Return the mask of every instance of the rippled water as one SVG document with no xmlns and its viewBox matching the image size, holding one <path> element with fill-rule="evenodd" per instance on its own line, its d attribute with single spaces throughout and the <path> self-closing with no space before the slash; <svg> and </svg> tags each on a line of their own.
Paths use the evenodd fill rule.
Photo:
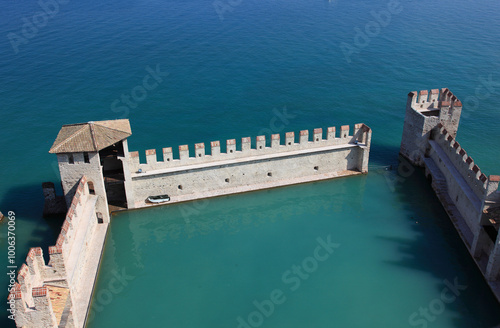
<svg viewBox="0 0 500 328">
<path fill-rule="evenodd" d="M 469 286 L 432 321 L 427 318 L 430 327 L 491 327 L 499 322 L 498 307 L 420 171 L 403 178 L 379 167 L 396 164 L 408 91 L 448 87 L 465 103 L 458 139 L 486 174 L 498 173 L 500 117 L 496 99 L 500 92 L 498 1 L 324 1 L 223 1 L 222 21 L 212 1 L 70 1 L 53 8 L 53 15 L 14 50 L 11 32 L 23 37 L 23 17 L 29 22 L 41 9 L 35 0 L 3 4 L 0 13 L 0 89 L 2 121 L 0 128 L 0 211 L 16 211 L 17 263 L 19 267 L 30 247 L 42 245 L 45 252 L 57 237 L 60 222 L 42 220 L 42 181 L 59 181 L 55 157 L 47 153 L 62 124 L 126 117 L 131 121 L 133 135 L 128 139 L 131 151 L 179 145 L 364 122 L 373 129 L 371 172 L 367 176 L 317 183 L 122 214 L 113 218 L 94 300 L 101 311 L 94 309 L 91 327 L 165 326 L 180 327 L 238 327 L 238 317 L 248 320 L 257 307 L 252 303 L 265 301 L 273 290 L 281 290 L 286 301 L 276 306 L 271 316 L 263 318 L 262 327 L 410 327 L 409 317 L 439 297 L 448 280 Z M 294 292 L 284 280 L 282 275 L 312 256 L 320 238 L 328 237 L 340 245 Z M 128 105 L 120 99 L 142 84 L 150 69 L 163 71 L 157 86 Z M 133 278 L 107 303 L 109 280 L 123 270 Z M 6 249 L 6 224 L 1 224 L 0 249 Z M 6 268 L 7 255 L 5 250 L 0 265 Z M 11 322 L 0 315 L 1 327 Z M 360 36 L 367 27 L 370 38 Z M 422 325 L 416 316 L 412 326 Z M 390 17 L 380 13 L 391 9 Z M 6 287 L 0 297 L 7 298 Z"/>
</svg>

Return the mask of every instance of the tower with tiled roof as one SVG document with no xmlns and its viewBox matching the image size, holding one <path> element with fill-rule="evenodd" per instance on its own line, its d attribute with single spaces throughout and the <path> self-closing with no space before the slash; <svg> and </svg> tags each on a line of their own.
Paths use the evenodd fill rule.
<svg viewBox="0 0 500 328">
<path fill-rule="evenodd" d="M 125 156 L 128 152 L 127 139 L 131 134 L 130 122 L 126 119 L 99 121 L 85 123 L 64 125 L 59 132 L 57 137 L 49 152 L 57 154 L 58 164 L 67 207 L 70 208 L 75 191 L 82 176 L 87 176 L 90 192 L 98 196 L 96 207 L 105 222 L 109 220 L 109 211 L 108 204 L 126 208 L 126 199 L 124 183 L 125 179 L 125 172 L 128 172 Z"/>
</svg>

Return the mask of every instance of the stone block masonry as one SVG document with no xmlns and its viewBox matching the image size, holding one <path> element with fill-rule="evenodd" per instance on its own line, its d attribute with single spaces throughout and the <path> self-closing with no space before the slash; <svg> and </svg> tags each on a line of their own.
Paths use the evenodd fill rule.
<svg viewBox="0 0 500 328">
<path fill-rule="evenodd" d="M 226 140 L 226 152 L 221 152 L 219 141 L 210 142 L 210 151 L 208 155 L 204 143 L 197 143 L 194 148 L 194 156 L 190 157 L 188 145 L 179 145 L 179 158 L 173 159 L 172 148 L 163 148 L 163 161 L 158 161 L 155 149 L 146 150 L 146 163 L 139 163 L 139 152 L 130 152 L 129 157 L 130 179 L 124 183 L 127 193 L 128 208 L 139 208 L 152 205 L 146 201 L 148 196 L 168 194 L 171 199 L 171 203 L 244 192 L 358 174 L 367 173 L 369 152 L 371 139 L 371 129 L 364 124 L 356 124 L 350 135 L 349 125 L 342 126 L 337 137 L 335 127 L 328 128 L 324 138 L 322 129 L 314 129 L 311 135 L 308 130 L 300 131 L 297 143 L 294 131 L 286 133 L 282 144 L 279 134 L 273 134 L 267 147 L 265 136 L 257 136 L 254 149 L 249 137 L 242 138 L 238 148 L 235 139 Z"/>
<path fill-rule="evenodd" d="M 456 139 L 462 104 L 447 88 L 440 90 L 436 89 L 432 90 L 429 97 L 429 91 L 411 92 L 408 96 L 405 120 L 400 152 L 414 164 L 425 167 L 425 174 L 432 182 L 432 187 L 455 226 L 458 232 L 499 301 L 500 301 L 500 238 L 498 233 L 500 226 L 500 193 L 499 188 L 500 176 L 494 175 L 486 176 L 468 153 L 460 145 Z"/>
<path fill-rule="evenodd" d="M 496 175 L 486 176 L 474 161 L 441 123 L 433 130 L 429 141 L 430 149 L 425 160 L 426 174 L 434 179 L 443 181 L 441 185 L 434 183 L 433 187 L 446 195 L 443 201 L 446 205 L 447 209 L 452 213 L 454 222 L 457 224 L 458 230 L 469 250 L 476 260 L 488 280 L 497 281 L 500 277 L 500 262 L 494 259 L 500 255 L 495 253 L 496 246 L 500 241 L 498 237 L 498 230 L 500 222 L 496 209 L 500 207 L 500 194 L 498 190 L 500 177 Z"/>
<path fill-rule="evenodd" d="M 138 152 L 129 152 L 126 138 L 132 134 L 128 120 L 115 120 L 64 125 L 49 152 L 57 154 L 64 196 L 56 196 L 53 183 L 43 183 L 46 215 L 59 212 L 67 208 L 66 217 L 55 246 L 49 247 L 49 264 L 45 263 L 41 248 L 32 248 L 18 274 L 17 285 L 8 297 L 15 302 L 16 314 L 15 318 L 17 327 L 75 327 L 80 328 L 85 326 L 110 217 L 109 212 L 114 208 L 136 208 L 151 206 L 146 200 L 148 196 L 169 194 L 172 203 L 339 177 L 367 173 L 372 130 L 364 124 L 356 124 L 351 132 L 349 126 L 342 126 L 337 137 L 335 128 L 315 129 L 310 135 L 308 130 L 301 131 L 296 137 L 294 132 L 287 132 L 282 143 L 279 134 L 274 134 L 268 144 L 264 136 L 258 136 L 253 147 L 251 138 L 242 138 L 239 146 L 234 138 L 226 141 L 226 151 L 221 151 L 220 141 L 211 141 L 209 155 L 203 142 L 195 145 L 192 158 L 187 144 L 179 146 L 179 158 L 174 158 L 171 147 L 163 148 L 163 160 L 158 162 L 156 149 L 146 150 L 147 163 L 140 163 Z"/>
<path fill-rule="evenodd" d="M 400 151 L 402 155 L 409 159 L 413 163 L 419 165 L 423 165 L 424 152 L 432 129 L 440 123 L 445 126 L 452 137 L 456 136 L 463 104 L 446 88 L 440 89 L 434 89 L 429 93 L 426 89 L 419 92 L 414 91 L 409 93 L 407 99 L 405 119 Z"/>
<path fill-rule="evenodd" d="M 55 246 L 49 247 L 49 264 L 45 263 L 41 247 L 31 248 L 26 259 L 18 273 L 16 288 L 9 294 L 9 299 L 15 299 L 16 310 L 15 319 L 17 327 L 35 328 L 46 327 L 84 327 L 102 249 L 104 242 L 108 224 L 105 222 L 99 223 L 96 216 L 96 204 L 98 196 L 89 193 L 88 182 L 85 176 L 78 182 L 58 238 Z"/>
</svg>

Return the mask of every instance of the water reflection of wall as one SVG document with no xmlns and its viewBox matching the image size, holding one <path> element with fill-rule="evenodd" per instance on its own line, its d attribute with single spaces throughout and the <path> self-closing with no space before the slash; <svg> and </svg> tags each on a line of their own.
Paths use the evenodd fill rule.
<svg viewBox="0 0 500 328">
<path fill-rule="evenodd" d="M 196 201 L 149 209 L 145 209 L 140 212 L 129 212 L 122 214 L 115 219 L 120 221 L 122 215 L 129 218 L 129 228 L 126 234 L 130 234 L 133 242 L 131 253 L 137 262 L 142 266 L 141 249 L 148 246 L 153 241 L 159 243 L 169 240 L 189 239 L 201 235 L 205 235 L 222 230 L 229 234 L 236 233 L 242 229 L 288 219 L 294 216 L 307 215 L 312 218 L 316 215 L 321 215 L 326 212 L 341 214 L 338 219 L 344 219 L 343 213 L 362 210 L 366 176 L 358 176 L 345 179 L 327 181 L 277 189 Z"/>
</svg>

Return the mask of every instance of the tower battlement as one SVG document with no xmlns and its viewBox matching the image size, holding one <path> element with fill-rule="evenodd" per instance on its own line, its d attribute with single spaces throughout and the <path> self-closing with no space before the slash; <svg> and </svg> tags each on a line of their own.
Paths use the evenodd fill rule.
<svg viewBox="0 0 500 328">
<path fill-rule="evenodd" d="M 438 89 L 415 91 L 409 93 L 407 99 L 406 111 L 400 152 L 414 164 L 422 166 L 424 155 L 430 136 L 431 130 L 441 123 L 447 130 L 450 135 L 455 138 L 457 133 L 462 107 L 461 101 L 447 88 Z"/>
<path fill-rule="evenodd" d="M 486 176 L 468 153 L 461 146 L 456 138 L 462 107 L 461 101 L 451 92 L 446 88 L 429 91 L 410 92 L 407 99 L 406 112 L 400 153 L 414 164 L 425 167 L 425 173 L 437 195 L 451 219 L 458 232 L 481 271 L 492 288 L 498 300 L 500 300 L 500 290 L 497 283 L 500 278 L 500 193 L 499 189 L 500 176 L 494 175 Z"/>
<path fill-rule="evenodd" d="M 440 89 L 433 89 L 429 92 L 428 90 L 414 91 L 410 92 L 408 96 L 411 100 L 411 107 L 415 110 L 422 112 L 424 112 L 427 110 L 438 109 L 448 107 L 457 108 L 462 106 L 461 102 L 457 98 L 448 88 L 444 88 Z"/>
</svg>

